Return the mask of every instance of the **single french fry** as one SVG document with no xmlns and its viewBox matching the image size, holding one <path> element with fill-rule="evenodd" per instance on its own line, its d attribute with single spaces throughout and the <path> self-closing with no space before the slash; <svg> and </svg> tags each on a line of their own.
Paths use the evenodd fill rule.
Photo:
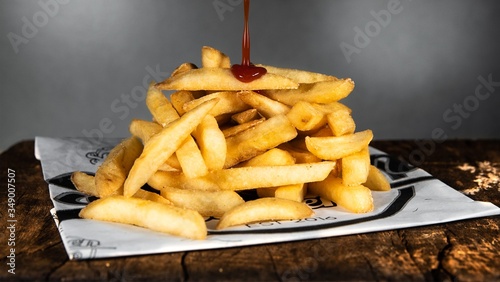
<svg viewBox="0 0 500 282">
<path fill-rule="evenodd" d="M 274 197 L 284 199 L 292 200 L 298 202 L 302 202 L 307 192 L 307 185 L 304 183 L 298 183 L 300 184 L 287 185 L 278 187 L 268 188 L 261 188 L 257 189 L 257 193 L 259 197 Z"/>
<path fill-rule="evenodd" d="M 376 167 L 370 164 L 368 176 L 366 181 L 363 185 L 367 187 L 373 191 L 387 191 L 391 190 L 391 186 L 388 180 L 384 174 Z"/>
<path fill-rule="evenodd" d="M 267 65 L 257 64 L 257 66 L 266 68 L 267 72 L 287 77 L 298 83 L 313 83 L 323 81 L 328 81 L 339 80 L 336 77 L 319 73 L 311 72 L 302 70 L 286 68 L 281 68 Z"/>
<path fill-rule="evenodd" d="M 200 190 L 182 189 L 170 187 L 167 187 L 161 190 L 161 195 L 173 203 L 175 206 L 198 211 L 202 216 L 207 217 L 213 216 L 214 217 L 221 217 L 225 212 L 238 205 L 239 205 L 245 202 L 235 191 L 206 191 Z"/>
<path fill-rule="evenodd" d="M 151 201 L 160 203 L 172 205 L 172 202 L 165 198 L 160 195 L 159 194 L 144 190 L 145 189 L 139 189 L 133 196 L 133 197 Z"/>
<path fill-rule="evenodd" d="M 230 58 L 226 55 L 220 51 L 214 48 L 207 46 L 203 46 L 202 48 L 201 55 L 202 67 L 207 68 L 229 68 L 231 67 Z"/>
<path fill-rule="evenodd" d="M 261 154 L 256 156 L 249 160 L 238 165 L 238 166 L 242 167 L 247 166 L 258 166 L 281 165 L 291 165 L 295 164 L 295 160 L 291 154 L 288 151 L 276 148 L 273 148 Z"/>
<path fill-rule="evenodd" d="M 284 104 L 257 93 L 253 91 L 242 91 L 237 93 L 240 100 L 257 110 L 263 117 L 269 118 L 278 115 L 285 115 L 290 111 L 290 107 Z"/>
<path fill-rule="evenodd" d="M 223 229 L 232 226 L 240 225 L 258 222 L 276 220 L 293 220 L 306 218 L 311 216 L 315 213 L 305 204 L 290 200 L 275 198 L 260 198 L 260 199 L 249 201 L 235 207 L 225 213 L 221 218 L 215 229 Z"/>
<path fill-rule="evenodd" d="M 320 181 L 326 178 L 336 166 L 335 162 L 324 161 L 324 162 L 304 164 L 265 166 L 241 167 L 211 171 L 207 175 L 196 178 L 186 178 L 183 173 L 175 172 L 156 171 L 149 179 L 147 184 L 155 189 L 160 190 L 170 187 L 175 187 L 184 189 L 207 190 L 211 191 L 218 190 L 229 190 L 236 191 L 268 187 L 274 187 Z"/>
<path fill-rule="evenodd" d="M 202 216 L 196 211 L 180 208 L 171 205 L 160 203 L 138 198 L 129 198 L 122 196 L 111 196 L 106 198 L 102 198 L 92 202 L 80 211 L 79 216 L 85 219 L 92 219 L 134 225 L 169 234 L 194 239 L 205 239 L 207 234 L 205 222 Z"/>
<path fill-rule="evenodd" d="M 253 108 L 235 114 L 231 116 L 231 119 L 237 123 L 239 124 L 243 124 L 254 120 L 260 119 L 261 117 L 258 112 L 257 109 L 253 109 Z"/>
<path fill-rule="evenodd" d="M 145 144 L 144 149 L 139 158 L 135 161 L 125 182 L 124 187 L 124 195 L 130 197 L 148 181 L 148 180 L 169 157 L 183 144 L 186 139 L 202 120 L 205 116 L 216 104 L 218 100 L 214 99 L 206 102 L 185 114 L 180 118 L 170 123 L 154 136 Z"/>
<path fill-rule="evenodd" d="M 176 68 L 171 74 L 172 77 L 185 72 L 193 69 L 197 69 L 198 68 L 195 64 L 187 62 L 185 63 L 183 63 Z"/>
<path fill-rule="evenodd" d="M 347 79 L 343 79 L 328 81 L 324 81 L 308 84 L 301 84 L 297 89 L 281 90 L 267 90 L 263 93 L 270 98 L 290 106 L 295 105 L 298 101 L 303 101 L 326 104 L 338 101 L 348 96 L 354 88 L 354 82 L 348 78 Z"/>
<path fill-rule="evenodd" d="M 324 180 L 335 167 L 336 163 L 325 161 L 324 162 L 304 164 L 269 166 L 263 166 L 241 167 L 213 171 L 206 175 L 206 178 L 217 185 L 220 189 L 237 191 L 257 188 L 272 187 L 319 181 Z"/>
<path fill-rule="evenodd" d="M 238 134 L 246 130 L 255 126 L 260 123 L 264 122 L 266 120 L 265 118 L 261 118 L 261 119 L 254 120 L 244 123 L 222 129 L 222 131 L 225 137 L 228 138 Z"/>
<path fill-rule="evenodd" d="M 158 123 L 139 119 L 138 119 L 134 119 L 130 122 L 129 127 L 129 132 L 134 136 L 135 136 L 140 139 L 143 143 L 144 144 L 148 142 L 150 138 L 162 130 L 162 126 Z"/>
<path fill-rule="evenodd" d="M 325 126 L 327 122 L 325 114 L 321 111 L 315 108 L 310 102 L 300 101 L 296 103 L 286 115 L 291 122 L 294 126 L 296 128 L 301 131 L 306 131 L 317 130 Z"/>
<path fill-rule="evenodd" d="M 240 112 L 249 109 L 249 106 L 239 99 L 236 92 L 229 92 L 216 92 L 209 94 L 197 99 L 187 102 L 183 106 L 184 111 L 188 111 L 200 104 L 208 100 L 215 99 L 219 99 L 219 103 L 211 110 L 210 114 L 216 117 L 225 114 L 232 114 Z"/>
<path fill-rule="evenodd" d="M 173 106 L 179 115 L 181 116 L 186 112 L 183 107 L 185 103 L 189 102 L 196 99 L 194 96 L 192 91 L 176 91 L 170 95 L 170 99 Z"/>
<path fill-rule="evenodd" d="M 219 127 L 216 119 L 212 115 L 207 115 L 198 126 L 193 133 L 193 135 L 200 150 L 206 165 L 209 170 L 213 170 L 222 169 L 225 163 L 227 149 L 225 136 L 222 132 Z"/>
<path fill-rule="evenodd" d="M 333 102 L 324 104 L 315 103 L 311 103 L 311 105 L 315 107 L 317 110 L 321 111 L 326 114 L 327 114 L 338 111 L 345 111 L 349 113 L 350 114 L 352 113 L 352 109 L 345 105 L 340 102 Z"/>
<path fill-rule="evenodd" d="M 148 142 L 150 138 L 162 130 L 162 126 L 155 122 L 146 121 L 144 120 L 135 119 L 131 121 L 129 126 L 129 130 L 132 135 L 137 137 L 137 138 L 141 139 L 142 143 L 144 144 Z M 160 170 L 164 170 L 168 171 L 173 170 L 180 170 L 182 169 L 178 159 L 175 154 L 170 157 L 167 160 L 163 165 L 158 168 Z"/>
<path fill-rule="evenodd" d="M 174 108 L 168 99 L 158 88 L 151 84 L 148 89 L 146 97 L 146 104 L 155 121 L 161 125 L 165 126 L 169 123 L 179 118 L 179 115 Z"/>
<path fill-rule="evenodd" d="M 372 211 L 374 207 L 372 195 L 370 189 L 362 185 L 348 186 L 342 183 L 342 179 L 334 176 L 335 175 L 330 175 L 324 181 L 309 183 L 308 186 L 308 192 L 314 195 L 318 195 L 333 202 L 351 212 L 358 213 L 364 213 Z"/>
<path fill-rule="evenodd" d="M 369 172 L 370 166 L 370 156 L 368 147 L 365 147 L 360 151 L 347 156 L 341 159 L 341 167 L 343 183 L 345 185 L 350 186 L 363 184 L 367 180 Z"/>
<path fill-rule="evenodd" d="M 344 110 L 335 111 L 330 113 L 326 115 L 328 124 L 334 136 L 340 136 L 344 135 L 353 134 L 355 131 L 356 126 L 354 121 L 351 115 L 348 111 Z"/>
<path fill-rule="evenodd" d="M 225 168 L 231 167 L 240 162 L 245 161 L 255 156 L 290 140 L 291 140 L 297 136 L 297 131 L 286 117 L 282 115 L 278 115 L 268 119 L 263 122 L 256 125 L 255 126 L 226 139 L 227 149 L 226 161 L 224 167 Z"/>
<path fill-rule="evenodd" d="M 158 87 L 162 90 L 203 90 L 226 91 L 254 90 L 271 89 L 294 89 L 298 87 L 298 84 L 292 80 L 285 77 L 269 73 L 265 74 L 258 79 L 248 83 L 239 81 L 237 78 L 236 79 L 229 68 L 202 68 L 198 69 L 193 69 L 166 79 L 166 80 L 157 84 Z"/>
<path fill-rule="evenodd" d="M 202 176 L 208 173 L 208 167 L 203 155 L 198 145 L 191 135 L 189 135 L 177 150 L 175 154 L 184 173 L 188 177 L 193 178 L 197 177 Z"/>
<path fill-rule="evenodd" d="M 367 146 L 373 138 L 373 134 L 371 130 L 366 130 L 352 134 L 335 137 L 306 137 L 305 139 L 306 145 L 309 151 L 318 157 L 324 160 L 336 160 L 360 151 Z"/>
<path fill-rule="evenodd" d="M 201 177 L 193 178 L 188 178 L 184 173 L 177 171 L 157 171 L 149 178 L 147 184 L 153 188 L 159 191 L 173 187 L 184 189 L 202 190 L 213 191 L 217 191 L 221 189 L 213 180 L 209 179 L 206 175 Z"/>
<path fill-rule="evenodd" d="M 110 152 L 102 164 L 98 168 L 95 174 L 95 184 L 99 197 L 105 197 L 122 193 L 123 186 L 136 158 L 142 153 L 143 147 L 142 143 L 136 137 L 131 136 L 114 147 Z"/>
<path fill-rule="evenodd" d="M 93 175 L 90 175 L 84 172 L 78 171 L 76 171 L 71 174 L 71 178 L 70 179 L 78 191 L 91 196 L 99 197 L 99 194 L 96 187 L 95 183 L 95 179 Z"/>
</svg>

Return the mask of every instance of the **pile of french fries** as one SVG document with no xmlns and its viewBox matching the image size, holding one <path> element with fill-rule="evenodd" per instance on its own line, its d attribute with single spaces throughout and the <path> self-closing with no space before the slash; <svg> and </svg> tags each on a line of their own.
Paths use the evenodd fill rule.
<svg viewBox="0 0 500 282">
<path fill-rule="evenodd" d="M 368 147 L 373 137 L 372 130 L 356 131 L 350 108 L 338 101 L 350 95 L 354 87 L 352 80 L 312 72 L 261 65 L 267 69 L 267 73 L 259 79 L 246 83 L 238 81 L 230 71 L 231 62 L 228 56 L 216 49 L 204 46 L 201 53 L 202 68 L 190 63 L 181 64 L 164 82 L 152 82 L 147 92 L 146 103 L 153 120 L 132 120 L 129 129 L 132 135 L 114 147 L 93 176 L 80 172 L 73 172 L 72 180 L 79 191 L 99 198 L 81 210 L 80 217 L 135 225 L 178 236 L 194 239 L 206 239 L 207 231 L 204 217 L 219 218 L 217 229 L 254 222 L 301 219 L 313 216 L 313 212 L 303 201 L 306 195 L 318 195 L 351 212 L 365 213 L 373 210 L 372 190 L 385 191 L 391 189 L 387 179 L 377 168 L 371 165 Z M 255 189 L 259 199 L 244 201 L 239 191 Z M 146 184 L 156 190 L 156 193 L 144 189 Z M 169 99 L 163 91 L 170 91 Z"/>
</svg>

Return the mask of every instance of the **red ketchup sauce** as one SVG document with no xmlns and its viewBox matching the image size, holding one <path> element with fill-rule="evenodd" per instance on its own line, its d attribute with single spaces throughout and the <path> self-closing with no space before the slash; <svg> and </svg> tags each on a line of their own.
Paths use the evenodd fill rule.
<svg viewBox="0 0 500 282">
<path fill-rule="evenodd" d="M 248 24 L 249 12 L 249 5 L 250 0 L 244 0 L 244 27 L 242 45 L 242 60 L 241 64 L 235 64 L 231 66 L 231 71 L 234 76 L 239 80 L 246 83 L 250 82 L 259 78 L 267 72 L 266 68 L 261 67 L 257 67 L 250 62 L 250 40 Z"/>
</svg>

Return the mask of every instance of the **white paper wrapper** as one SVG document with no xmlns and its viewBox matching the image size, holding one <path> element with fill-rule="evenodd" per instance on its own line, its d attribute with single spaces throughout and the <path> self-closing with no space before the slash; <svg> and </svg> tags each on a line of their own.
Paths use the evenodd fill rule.
<svg viewBox="0 0 500 282">
<path fill-rule="evenodd" d="M 77 191 L 68 178 L 73 171 L 95 172 L 107 154 L 121 139 L 106 139 L 97 141 L 83 138 L 54 138 L 36 137 L 35 156 L 41 161 L 44 178 L 47 182 L 54 207 L 51 211 L 59 230 L 65 247 L 70 259 L 90 259 L 221 248 L 300 240 L 396 229 L 441 223 L 500 214 L 500 209 L 491 203 L 475 201 L 441 182 L 425 171 L 407 165 L 378 150 L 370 148 L 372 163 L 381 169 L 391 181 L 392 190 L 388 192 L 373 192 L 375 211 L 365 214 L 355 214 L 347 212 L 332 202 L 317 197 L 306 199 L 306 203 L 316 212 L 312 218 L 295 221 L 277 221 L 252 224 L 220 230 L 214 230 L 218 219 L 206 218 L 208 236 L 206 240 L 193 240 L 171 236 L 138 227 L 121 224 L 82 219 L 78 218 L 78 213 L 86 204 L 95 199 Z"/>
</svg>

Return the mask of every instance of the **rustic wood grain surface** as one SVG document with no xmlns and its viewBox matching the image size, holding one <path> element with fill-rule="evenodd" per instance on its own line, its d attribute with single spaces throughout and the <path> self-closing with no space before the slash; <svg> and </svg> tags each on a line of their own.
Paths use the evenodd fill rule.
<svg viewBox="0 0 500 282">
<path fill-rule="evenodd" d="M 16 144 L 0 155 L 0 181 L 2 188 L 0 204 L 1 224 L 1 264 L 0 281 L 18 280 L 29 281 L 160 281 L 369 281 L 500 281 L 500 216 L 490 217 L 422 227 L 304 241 L 215 250 L 182 252 L 158 255 L 84 261 L 69 261 L 49 210 L 53 207 L 48 194 L 48 188 L 43 179 L 40 164 L 34 157 L 34 141 L 28 140 Z M 444 182 L 476 200 L 489 201 L 500 207 L 500 140 L 448 140 L 440 144 L 431 140 L 421 141 L 373 141 L 372 146 L 417 165 Z M 16 191 L 15 274 L 9 273 L 9 233 L 7 229 L 7 186 L 9 169 L 15 171 Z"/>
</svg>

